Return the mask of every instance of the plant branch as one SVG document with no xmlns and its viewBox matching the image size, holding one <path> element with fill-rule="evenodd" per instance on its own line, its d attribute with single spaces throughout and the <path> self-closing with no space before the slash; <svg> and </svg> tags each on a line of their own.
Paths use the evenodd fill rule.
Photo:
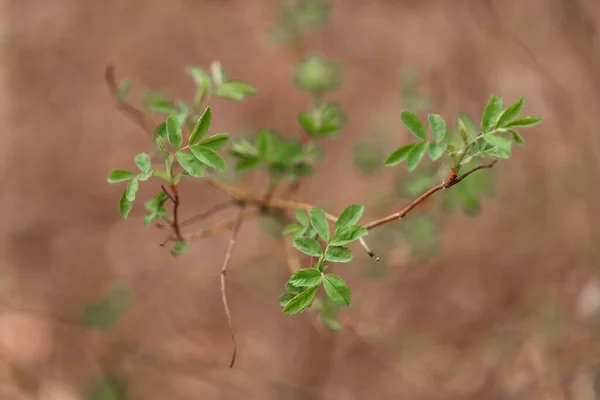
<svg viewBox="0 0 600 400">
<path fill-rule="evenodd" d="M 180 223 L 179 226 L 182 227 L 190 224 L 196 222 L 202 221 L 219 212 L 233 206 L 235 204 L 231 201 L 225 201 L 214 206 Z"/>
<path fill-rule="evenodd" d="M 466 172 L 460 176 L 437 185 L 433 187 L 424 193 L 402 210 L 398 212 L 382 218 L 373 221 L 363 226 L 368 230 L 370 230 L 390 222 L 401 219 L 407 215 L 412 210 L 433 194 L 441 190 L 449 188 L 457 184 L 474 172 L 483 169 L 491 168 L 496 164 L 497 160 L 495 160 L 490 163 L 477 166 Z"/>
<path fill-rule="evenodd" d="M 178 218 L 178 212 L 180 203 L 180 199 L 177 186 L 173 185 L 172 184 L 171 188 L 173 192 L 173 204 L 174 202 L 173 211 L 173 220 L 172 225 L 175 235 L 177 239 L 182 241 L 184 240 L 181 234 Z"/>
<path fill-rule="evenodd" d="M 118 110 L 128 118 L 142 128 L 149 136 L 153 135 L 154 124 L 150 118 L 142 111 L 124 100 L 117 99 L 118 91 L 118 85 L 116 79 L 114 63 L 108 63 L 105 69 L 105 81 L 109 90 L 115 101 L 115 105 Z"/>
<path fill-rule="evenodd" d="M 234 332 L 231 313 L 228 304 L 226 292 L 226 280 L 227 268 L 242 222 L 244 209 L 241 207 L 233 225 L 231 238 L 229 244 L 221 270 L 221 290 L 222 300 L 228 322 L 231 337 L 233 344 L 233 350 L 231 362 L 229 367 L 232 368 L 235 362 L 237 350 L 237 345 Z"/>
<path fill-rule="evenodd" d="M 211 226 L 211 227 L 195 232 L 185 235 L 183 240 L 188 241 L 196 239 L 200 239 L 211 236 L 215 234 L 232 228 L 235 224 L 237 218 L 229 218 Z M 245 219 L 259 215 L 259 210 L 255 209 L 244 209 L 242 212 L 242 218 Z"/>
<path fill-rule="evenodd" d="M 175 203 L 175 199 L 173 197 L 168 191 L 164 185 L 161 185 L 161 188 L 163 191 L 172 202 Z"/>
</svg>

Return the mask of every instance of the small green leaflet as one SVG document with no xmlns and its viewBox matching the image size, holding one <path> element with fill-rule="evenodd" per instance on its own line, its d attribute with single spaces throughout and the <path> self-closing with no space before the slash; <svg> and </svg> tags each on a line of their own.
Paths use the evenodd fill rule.
<svg viewBox="0 0 600 400">
<path fill-rule="evenodd" d="M 247 95 L 253 95 L 257 93 L 256 88 L 246 83 L 239 81 L 231 81 L 220 84 L 216 89 L 215 94 L 216 96 L 236 101 L 243 101 Z"/>
<path fill-rule="evenodd" d="M 351 290 L 342 279 L 335 275 L 331 274 L 328 274 L 323 277 L 323 285 L 326 292 L 330 298 L 336 305 L 341 306 L 349 306 L 351 301 Z"/>
<path fill-rule="evenodd" d="M 190 146 L 196 144 L 201 141 L 208 131 L 211 125 L 212 119 L 212 111 L 210 107 L 207 107 L 204 112 L 200 117 L 197 122 L 190 136 L 188 143 Z"/>
<path fill-rule="evenodd" d="M 525 142 L 522 136 L 515 131 L 511 129 L 508 130 L 508 131 L 513 137 L 514 142 L 518 145 L 520 146 L 524 146 L 525 144 Z"/>
<path fill-rule="evenodd" d="M 416 143 L 412 143 L 400 147 L 393 151 L 388 157 L 385 162 L 385 166 L 394 166 L 398 164 L 407 159 L 408 155 L 418 144 Z"/>
<path fill-rule="evenodd" d="M 414 136 L 423 141 L 425 141 L 427 137 L 426 130 L 422 123 L 416 115 L 407 111 L 401 111 L 401 120 L 404 125 Z"/>
<path fill-rule="evenodd" d="M 503 101 L 500 97 L 496 95 L 492 95 L 489 99 L 487 104 L 482 115 L 481 126 L 483 132 L 485 133 L 489 131 L 491 127 L 495 125 L 499 118 L 502 111 L 503 105 Z"/>
<path fill-rule="evenodd" d="M 496 128 L 500 127 L 504 124 L 513 120 L 517 117 L 522 110 L 525 101 L 524 97 L 522 97 L 514 103 L 509 106 L 500 116 L 496 124 Z"/>
<path fill-rule="evenodd" d="M 316 296 L 319 285 L 314 286 L 309 288 L 289 300 L 283 309 L 283 313 L 291 315 L 301 312 L 312 304 Z"/>
<path fill-rule="evenodd" d="M 320 208 L 315 208 L 310 209 L 309 214 L 311 224 L 317 233 L 325 242 L 329 242 L 330 238 L 330 231 L 328 222 L 324 211 Z"/>
<path fill-rule="evenodd" d="M 284 293 L 284 294 L 280 296 L 279 301 L 281 306 L 284 307 L 285 307 L 286 304 L 295 297 L 295 294 L 289 293 Z"/>
<path fill-rule="evenodd" d="M 358 222 L 362 215 L 364 211 L 364 206 L 360 205 L 353 204 L 346 207 L 342 212 L 338 218 L 335 224 L 335 229 L 334 229 L 336 233 L 342 229 L 348 226 L 354 226 Z"/>
<path fill-rule="evenodd" d="M 207 147 L 197 144 L 199 145 L 189 146 L 192 153 L 198 160 L 207 165 L 222 172 L 224 172 L 228 169 L 224 159 L 217 153 L 213 150 Z"/>
<path fill-rule="evenodd" d="M 325 256 L 325 261 L 336 262 L 348 262 L 352 261 L 353 257 L 351 250 L 345 247 L 339 246 L 331 246 L 327 248 Z"/>
<path fill-rule="evenodd" d="M 144 173 L 148 173 L 149 172 L 151 167 L 151 163 L 149 155 L 145 153 L 141 153 L 137 155 L 136 155 L 134 160 L 139 169 Z"/>
<path fill-rule="evenodd" d="M 177 117 L 172 115 L 167 118 L 166 123 L 167 137 L 170 143 L 175 149 L 179 149 L 181 146 L 183 138 L 182 137 L 182 131 Z"/>
<path fill-rule="evenodd" d="M 498 134 L 495 134 L 492 133 L 488 134 L 484 134 L 484 138 L 488 143 L 501 149 L 501 150 L 508 151 L 510 150 L 511 141 L 508 139 Z"/>
<path fill-rule="evenodd" d="M 437 144 L 433 142 L 429 142 L 429 155 L 432 161 L 436 161 L 438 159 L 443 155 L 447 148 L 447 144 Z"/>
<path fill-rule="evenodd" d="M 415 145 L 407 155 L 407 166 L 409 171 L 413 171 L 419 164 L 422 160 L 429 146 L 427 142 L 423 143 L 419 143 Z"/>
<path fill-rule="evenodd" d="M 136 177 L 136 174 L 130 171 L 121 169 L 113 169 L 109 174 L 108 179 L 107 177 L 107 182 L 112 184 L 130 180 Z"/>
<path fill-rule="evenodd" d="M 227 142 L 230 136 L 226 133 L 219 133 L 201 141 L 199 144 L 205 147 L 207 147 L 213 150 L 217 150 L 223 147 Z"/>
<path fill-rule="evenodd" d="M 301 225 L 305 227 L 308 226 L 309 222 L 309 219 L 305 211 L 301 210 L 295 210 L 295 214 L 297 219 L 300 223 Z"/>
<path fill-rule="evenodd" d="M 306 237 L 293 238 L 292 242 L 295 248 L 296 248 L 305 254 L 310 256 L 319 257 L 324 253 L 321 246 L 316 240 Z"/>
<path fill-rule="evenodd" d="M 322 275 L 317 269 L 311 268 L 305 268 L 296 271 L 290 278 L 289 281 L 293 286 L 298 287 L 311 287 L 317 285 L 321 283 Z"/>
<path fill-rule="evenodd" d="M 341 229 L 335 233 L 329 245 L 336 246 L 342 246 L 355 241 L 362 237 L 367 235 L 368 231 L 363 227 L 355 225 L 356 226 L 347 226 Z"/>
<path fill-rule="evenodd" d="M 128 200 L 127 197 L 127 190 L 125 190 L 122 195 L 119 202 L 119 207 L 120 213 L 124 219 L 127 219 L 130 212 L 133 206 L 133 201 Z"/>
<path fill-rule="evenodd" d="M 440 115 L 434 114 L 429 114 L 428 119 L 429 123 L 435 142 L 439 143 L 445 138 L 446 134 L 446 123 L 444 119 Z"/>
<path fill-rule="evenodd" d="M 194 177 L 201 178 L 204 176 L 204 166 L 193 154 L 186 152 L 180 152 L 182 151 L 176 153 L 176 157 L 179 163 L 182 167 L 189 175 Z"/>
<path fill-rule="evenodd" d="M 137 177 L 130 181 L 125 191 L 127 199 L 128 200 L 132 202 L 135 200 L 136 194 L 139 188 L 139 181 Z"/>
<path fill-rule="evenodd" d="M 512 121 L 504 126 L 507 128 L 514 127 L 528 127 L 536 125 L 542 121 L 543 120 L 539 117 L 525 117 Z"/>
<path fill-rule="evenodd" d="M 173 257 L 177 257 L 182 255 L 188 248 L 188 246 L 185 242 L 181 240 L 177 240 L 175 244 L 171 249 L 170 252 Z"/>
</svg>

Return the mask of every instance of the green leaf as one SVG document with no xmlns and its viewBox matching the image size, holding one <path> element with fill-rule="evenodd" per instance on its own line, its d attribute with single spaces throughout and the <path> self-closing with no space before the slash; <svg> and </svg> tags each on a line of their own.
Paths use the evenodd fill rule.
<svg viewBox="0 0 600 400">
<path fill-rule="evenodd" d="M 301 224 L 302 226 L 307 227 L 309 223 L 309 219 L 306 212 L 302 210 L 295 210 L 295 214 L 297 219 Z"/>
<path fill-rule="evenodd" d="M 413 171 L 419 164 L 423 158 L 428 148 L 428 143 L 425 142 L 417 144 L 408 154 L 407 157 L 407 166 L 409 171 Z"/>
<path fill-rule="evenodd" d="M 518 133 L 515 131 L 511 129 L 508 130 L 508 131 L 512 136 L 515 143 L 520 146 L 524 146 L 525 144 L 524 138 Z"/>
<path fill-rule="evenodd" d="M 295 86 L 303 90 L 317 94 L 321 94 L 339 87 L 342 82 L 342 70 L 340 62 L 327 62 L 319 54 L 313 54 L 300 61 L 295 65 L 293 78 Z"/>
<path fill-rule="evenodd" d="M 285 285 L 285 290 L 291 294 L 296 295 L 302 293 L 304 290 L 304 288 L 294 286 L 291 282 L 287 281 Z"/>
<path fill-rule="evenodd" d="M 256 87 L 240 81 L 230 81 L 222 84 L 223 85 L 218 86 L 215 92 L 216 96 L 236 101 L 243 101 L 246 95 L 253 95 L 257 93 Z"/>
<path fill-rule="evenodd" d="M 484 134 L 484 139 L 490 144 L 497 147 L 502 150 L 510 150 L 511 141 L 507 138 L 498 134 Z"/>
<path fill-rule="evenodd" d="M 338 320 L 332 317 L 326 316 L 324 316 L 322 320 L 323 324 L 326 328 L 336 332 L 341 330 L 343 327 L 342 323 Z"/>
<path fill-rule="evenodd" d="M 175 116 L 169 116 L 166 121 L 167 139 L 168 137 L 169 142 L 175 149 L 179 149 L 181 147 L 183 138 L 182 137 L 182 131 L 179 122 L 178 118 Z"/>
<path fill-rule="evenodd" d="M 207 107 L 204 112 L 200 117 L 197 122 L 190 136 L 188 143 L 190 146 L 196 144 L 201 141 L 208 131 L 211 125 L 212 119 L 212 111 L 210 107 Z"/>
<path fill-rule="evenodd" d="M 515 127 L 528 127 L 533 126 L 539 124 L 542 120 L 542 118 L 538 117 L 524 117 L 510 122 L 505 125 L 506 128 Z"/>
<path fill-rule="evenodd" d="M 260 158 L 260 154 L 258 150 L 250 143 L 244 139 L 237 139 L 233 144 L 231 149 L 231 153 L 239 157 L 253 159 Z"/>
<path fill-rule="evenodd" d="M 204 100 L 205 96 L 210 92 L 212 86 L 211 79 L 209 75 L 203 68 L 195 66 L 189 66 L 187 69 L 187 73 L 191 76 L 195 83 L 197 88 L 196 93 L 194 97 L 194 101 L 195 107 L 199 107 Z"/>
<path fill-rule="evenodd" d="M 336 304 L 340 306 L 349 306 L 351 301 L 351 290 L 342 279 L 335 275 L 331 274 L 326 274 L 323 279 L 323 285 L 326 292 L 332 301 Z"/>
<path fill-rule="evenodd" d="M 217 150 L 223 147 L 227 142 L 230 136 L 226 133 L 219 133 L 201 141 L 199 144 L 205 147 L 212 148 L 210 149 Z"/>
<path fill-rule="evenodd" d="M 505 123 L 509 122 L 515 119 L 519 114 L 522 110 L 525 101 L 524 97 L 522 97 L 512 104 L 503 111 L 498 120 L 496 124 L 496 128 L 501 127 Z"/>
<path fill-rule="evenodd" d="M 401 120 L 404 125 L 414 136 L 423 141 L 425 141 L 427 137 L 426 130 L 424 126 L 418 117 L 414 114 L 410 112 L 402 110 L 401 115 Z"/>
<path fill-rule="evenodd" d="M 355 241 L 362 237 L 367 235 L 368 231 L 363 227 L 356 225 L 352 226 L 347 226 L 341 229 L 335 233 L 329 245 L 337 246 L 341 246 Z"/>
<path fill-rule="evenodd" d="M 305 254 L 310 256 L 319 257 L 324 253 L 321 246 L 316 240 L 306 237 L 299 237 L 292 240 L 293 246 Z"/>
<path fill-rule="evenodd" d="M 187 171 L 189 175 L 195 177 L 200 178 L 204 177 L 204 172 L 205 168 L 203 164 L 192 154 L 187 152 L 177 152 L 176 157 L 179 163 L 185 171 Z"/>
<path fill-rule="evenodd" d="M 223 84 L 223 83 L 226 79 L 225 73 L 219 61 L 216 60 L 211 63 L 210 68 L 211 76 L 213 81 L 216 86 L 219 86 Z"/>
<path fill-rule="evenodd" d="M 419 143 L 411 143 L 398 148 L 391 153 L 386 160 L 385 163 L 386 166 L 394 166 L 400 163 L 406 159 L 408 155 Z"/>
<path fill-rule="evenodd" d="M 113 169 L 109 174 L 108 179 L 107 177 L 107 182 L 112 184 L 130 180 L 136 177 L 136 174 L 130 171 L 121 169 Z"/>
<path fill-rule="evenodd" d="M 289 301 L 291 301 L 295 296 L 295 294 L 289 293 L 284 293 L 286 294 L 282 294 L 279 298 L 279 302 L 282 307 L 285 307 Z"/>
<path fill-rule="evenodd" d="M 358 222 L 362 215 L 364 211 L 364 206 L 360 205 L 353 204 L 346 207 L 342 212 L 338 218 L 335 224 L 334 232 L 337 233 L 343 229 L 349 226 L 354 226 Z"/>
<path fill-rule="evenodd" d="M 149 110 L 156 113 L 167 114 L 177 114 L 178 110 L 172 103 L 166 100 L 160 99 L 149 101 L 146 105 Z"/>
<path fill-rule="evenodd" d="M 135 200 L 136 194 L 139 188 L 139 181 L 137 178 L 133 178 L 135 179 L 131 180 L 126 189 L 126 196 L 128 200 L 132 202 Z"/>
<path fill-rule="evenodd" d="M 196 145 L 189 147 L 192 153 L 198 160 L 207 165 L 222 172 L 227 171 L 227 166 L 225 160 L 217 153 L 213 150 L 207 147 L 200 145 Z"/>
<path fill-rule="evenodd" d="M 173 257 L 177 257 L 182 255 L 188 248 L 188 246 L 185 242 L 181 240 L 177 240 L 175 244 L 171 249 L 170 252 Z"/>
<path fill-rule="evenodd" d="M 295 224 L 290 224 L 285 227 L 282 233 L 285 235 L 291 234 L 292 233 L 296 233 L 304 229 L 303 228 L 303 227 L 299 225 Z"/>
<path fill-rule="evenodd" d="M 429 124 L 434 138 L 437 143 L 441 142 L 445 137 L 447 132 L 446 129 L 446 123 L 444 119 L 440 115 L 434 114 L 429 114 L 428 117 Z"/>
<path fill-rule="evenodd" d="M 120 214 L 121 214 L 124 219 L 127 219 L 130 212 L 133 206 L 133 201 L 128 200 L 127 195 L 127 188 L 123 193 L 120 200 L 119 205 Z"/>
<path fill-rule="evenodd" d="M 240 172 L 247 171 L 259 166 L 262 160 L 258 158 L 254 159 L 243 159 L 236 163 L 235 167 L 235 171 Z"/>
<path fill-rule="evenodd" d="M 322 274 L 317 269 L 313 268 L 305 268 L 297 270 L 290 278 L 289 281 L 293 286 L 298 287 L 311 287 L 320 284 L 322 278 Z"/>
<path fill-rule="evenodd" d="M 447 144 L 437 144 L 433 142 L 429 142 L 429 155 L 432 161 L 436 161 L 438 159 L 443 155 L 447 148 Z"/>
<path fill-rule="evenodd" d="M 330 230 L 328 222 L 326 216 L 325 212 L 320 208 L 314 208 L 311 209 L 308 213 L 310 218 L 311 224 L 319 236 L 327 243 L 330 239 Z"/>
<path fill-rule="evenodd" d="M 502 111 L 503 105 L 503 101 L 500 97 L 496 95 L 491 95 L 482 115 L 481 126 L 483 132 L 485 133 L 489 131 L 491 127 L 495 125 L 499 118 Z"/>
<path fill-rule="evenodd" d="M 137 155 L 136 155 L 134 160 L 139 169 L 144 173 L 146 173 L 150 170 L 151 166 L 151 161 L 149 155 L 145 153 L 141 153 Z"/>
<path fill-rule="evenodd" d="M 296 314 L 303 311 L 312 304 L 316 296 L 319 285 L 314 286 L 309 288 L 294 297 L 287 303 L 283 309 L 283 313 L 291 315 Z"/>
<path fill-rule="evenodd" d="M 272 142 L 271 133 L 266 130 L 261 130 L 257 135 L 256 142 L 259 154 L 261 158 L 264 158 L 269 152 L 272 147 Z"/>
<path fill-rule="evenodd" d="M 327 250 L 325 256 L 325 261 L 338 262 L 348 262 L 352 260 L 353 256 L 351 250 L 345 247 L 339 246 L 330 246 Z"/>
</svg>

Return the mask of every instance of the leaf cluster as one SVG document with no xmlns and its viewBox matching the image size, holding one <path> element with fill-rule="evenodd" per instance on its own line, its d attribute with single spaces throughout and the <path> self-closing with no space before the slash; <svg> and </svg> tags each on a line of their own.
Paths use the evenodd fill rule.
<svg viewBox="0 0 600 400">
<path fill-rule="evenodd" d="M 286 284 L 286 293 L 279 298 L 285 314 L 299 313 L 311 306 L 316 297 L 318 288 L 322 285 L 330 299 L 338 306 L 349 306 L 351 299 L 351 291 L 344 281 L 336 275 L 324 272 L 329 268 L 324 262 L 337 263 L 351 262 L 353 255 L 347 245 L 367 235 L 368 231 L 363 227 L 357 224 L 364 211 L 364 207 L 360 205 L 350 205 L 344 209 L 336 221 L 332 234 L 326 214 L 321 208 L 311 208 L 308 213 L 296 212 L 298 224 L 292 224 L 285 228 L 285 232 L 292 235 L 292 242 L 295 248 L 308 256 L 318 258 L 314 268 L 303 268 L 295 272 Z M 321 239 L 322 244 L 317 239 Z"/>
<path fill-rule="evenodd" d="M 474 133 L 468 130 L 465 121 L 459 118 L 457 132 L 448 132 L 446 121 L 439 114 L 429 114 L 427 118 L 429 131 L 431 135 L 431 141 L 426 126 L 417 115 L 408 111 L 402 111 L 400 117 L 402 123 L 413 136 L 417 138 L 418 142 L 406 144 L 393 151 L 386 160 L 386 166 L 394 166 L 406 161 L 408 170 L 413 171 L 421 162 L 427 152 L 433 162 L 445 155 L 451 160 L 452 168 L 456 171 L 476 157 L 488 157 L 505 159 L 510 158 L 512 142 L 518 145 L 524 145 L 524 138 L 517 132 L 517 128 L 523 128 L 537 125 L 542 119 L 538 117 L 518 117 L 524 105 L 524 98 L 522 97 L 504 109 L 502 100 L 499 96 L 493 95 L 489 99 L 481 117 L 480 130 Z"/>
</svg>

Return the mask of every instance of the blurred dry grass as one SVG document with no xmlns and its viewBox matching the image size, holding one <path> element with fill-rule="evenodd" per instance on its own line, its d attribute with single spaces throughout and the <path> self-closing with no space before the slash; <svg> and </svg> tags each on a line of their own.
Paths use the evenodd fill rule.
<svg viewBox="0 0 600 400">
<path fill-rule="evenodd" d="M 257 234 L 258 222 L 244 225 L 231 267 L 229 293 L 240 348 L 236 369 L 227 369 L 230 343 L 220 301 L 218 267 L 228 238 L 221 236 L 195 244 L 186 256 L 175 260 L 157 245 L 162 233 L 144 228 L 139 207 L 127 221 L 120 220 L 115 206 L 119 189 L 104 184 L 110 168 L 127 164 L 143 145 L 141 132 L 114 110 L 102 79 L 105 62 L 114 61 L 120 73 L 132 76 L 137 88 L 166 88 L 176 96 L 190 96 L 192 88 L 183 68 L 188 64 L 207 65 L 216 58 L 234 75 L 257 85 L 261 94 L 241 105 L 214 101 L 214 129 L 236 133 L 249 126 L 266 125 L 290 134 L 297 129 L 295 115 L 308 99 L 291 88 L 291 66 L 298 54 L 268 45 L 264 33 L 272 25 L 277 1 L 189 1 L 126 0 L 100 2 L 5 0 L 0 17 L 0 118 L 3 222 L 0 226 L 1 309 L 0 332 L 2 399 L 79 399 L 86 388 L 108 372 L 125 376 L 134 399 L 366 399 L 592 399 L 600 397 L 599 341 L 597 321 L 600 224 L 598 179 L 600 150 L 600 4 L 595 0 L 484 0 L 335 2 L 332 25 L 307 39 L 304 50 L 318 50 L 345 63 L 345 87 L 335 95 L 352 117 L 344 137 L 326 144 L 329 156 L 317 178 L 302 188 L 301 198 L 339 210 L 350 201 L 365 202 L 393 177 L 388 173 L 371 182 L 349 171 L 352 141 L 368 133 L 374 118 L 382 118 L 394 132 L 395 145 L 406 139 L 399 123 L 398 72 L 404 65 L 419 68 L 422 90 L 433 97 L 439 113 L 448 117 L 464 109 L 476 115 L 492 92 L 509 99 L 527 96 L 526 113 L 545 117 L 545 123 L 527 135 L 528 146 L 498 168 L 499 189 L 476 219 L 456 214 L 444 218 L 441 255 L 419 264 L 398 250 L 386 280 L 368 281 L 355 265 L 342 273 L 355 290 L 355 304 L 341 315 L 355 329 L 322 336 L 313 329 L 308 316 L 288 317 L 281 314 L 276 299 L 286 278 L 285 253 L 274 240 Z M 82 305 L 96 298 L 114 281 L 135 287 L 135 304 L 115 330 L 103 337 L 76 325 Z M 196 210 L 214 203 L 221 196 L 206 187 L 184 187 Z"/>
</svg>

